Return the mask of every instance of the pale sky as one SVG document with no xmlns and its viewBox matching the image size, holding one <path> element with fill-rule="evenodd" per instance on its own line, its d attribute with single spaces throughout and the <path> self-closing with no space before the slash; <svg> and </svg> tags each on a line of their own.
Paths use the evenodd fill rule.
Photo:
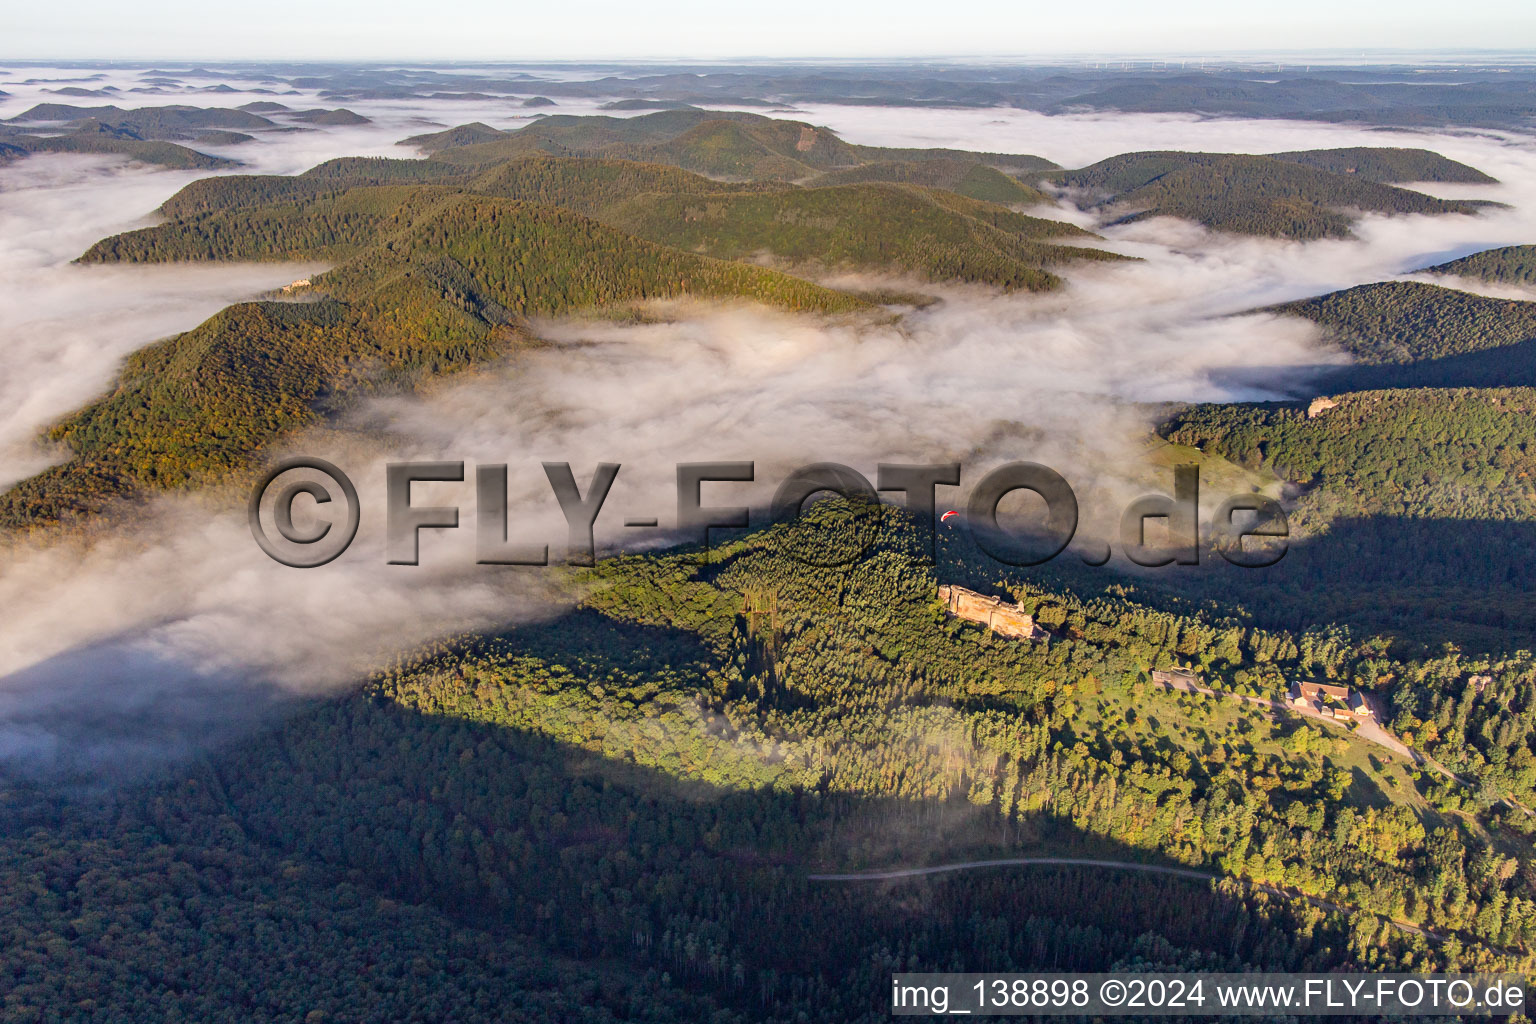
<svg viewBox="0 0 1536 1024">
<path fill-rule="evenodd" d="M 92 58 L 529 60 L 601 58 L 864 57 L 895 56 L 1044 56 L 1074 53 L 1207 54 L 1235 51 L 1536 49 L 1536 3 L 1531 0 L 1288 0 L 1284 3 L 1243 3 L 1232 0 L 922 0 L 775 0 L 751 4 L 737 0 L 544 0 L 282 0 L 240 5 L 195 0 L 6 0 L 0 20 L 0 59 Z"/>
</svg>

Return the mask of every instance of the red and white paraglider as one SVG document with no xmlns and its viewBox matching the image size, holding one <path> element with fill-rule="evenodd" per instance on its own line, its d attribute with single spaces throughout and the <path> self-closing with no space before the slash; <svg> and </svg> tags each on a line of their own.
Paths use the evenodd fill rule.
<svg viewBox="0 0 1536 1024">
<path fill-rule="evenodd" d="M 950 510 L 943 513 L 940 522 L 947 524 L 950 518 L 958 516 L 958 512 L 954 510 Z"/>
</svg>

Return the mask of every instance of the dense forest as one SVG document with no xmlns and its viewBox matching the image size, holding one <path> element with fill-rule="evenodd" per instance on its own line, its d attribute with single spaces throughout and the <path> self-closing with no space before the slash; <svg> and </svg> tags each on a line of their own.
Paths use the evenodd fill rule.
<svg viewBox="0 0 1536 1024">
<path fill-rule="evenodd" d="M 718 197 L 644 196 L 604 212 L 602 219 L 637 235 L 721 258 L 744 259 L 765 251 L 793 266 L 890 271 L 935 282 L 958 281 L 987 284 L 1006 290 L 1046 291 L 1062 286 L 1060 277 L 1043 268 L 1072 262 L 1121 260 L 1120 256 L 1097 249 L 1053 242 L 1096 237 L 1064 222 L 1030 217 L 942 190 L 890 184 L 861 184 L 799 189 L 785 193 L 742 193 Z"/>
<path fill-rule="evenodd" d="M 1497 180 L 1481 171 L 1428 150 L 1404 148 L 1374 147 L 1355 147 L 1329 150 L 1297 151 L 1270 154 L 1273 158 L 1306 165 L 1335 173 L 1355 175 L 1371 181 L 1387 184 L 1425 182 L 1476 184 L 1496 184 Z"/>
<path fill-rule="evenodd" d="M 874 183 L 803 188 L 755 183 L 725 184 L 665 165 L 533 155 L 479 168 L 469 177 L 461 166 L 436 161 L 343 160 L 329 162 L 295 179 L 278 176 L 211 179 L 189 186 L 164 205 L 174 221 L 100 241 L 82 257 L 83 262 L 343 258 L 378 240 L 413 211 L 457 190 L 571 209 L 645 240 L 724 259 L 757 259 L 769 254 L 791 268 L 896 272 L 937 282 L 958 281 L 990 284 L 1007 290 L 1059 288 L 1061 280 L 1044 267 L 1074 261 L 1121 259 L 1101 250 L 1054 242 L 1095 237 L 1065 222 L 1033 217 L 940 188 Z M 386 188 L 382 182 L 444 182 L 437 190 Z"/>
<path fill-rule="evenodd" d="M 833 184 L 880 180 L 929 185 L 996 202 L 1039 202 L 1043 197 L 1033 185 L 1042 178 L 1100 206 L 1126 210 L 1126 217 L 1177 216 L 1234 233 L 1303 239 L 1350 236 L 1353 218 L 1361 211 L 1392 213 L 1472 213 L 1489 204 L 1480 201 L 1442 200 L 1388 184 L 1392 181 L 1446 181 L 1487 184 L 1495 180 L 1478 170 L 1426 150 L 1376 148 L 1291 152 L 1265 156 L 1175 152 L 1123 154 L 1079 170 L 1061 171 L 1039 157 L 857 146 L 845 142 L 825 128 L 748 113 L 682 108 L 629 118 L 556 115 L 504 133 L 477 122 L 405 140 L 439 159 L 461 165 L 483 166 L 530 153 L 617 158 L 669 164 L 721 179 Z M 1017 193 L 1010 176 L 1035 195 Z"/>
<path fill-rule="evenodd" d="M 1421 272 L 1457 276 L 1497 284 L 1536 285 L 1536 245 L 1517 245 L 1488 250 L 1427 268 Z"/>
<path fill-rule="evenodd" d="M 1337 404 L 1309 416 L 1305 407 L 1287 403 L 1196 406 L 1173 417 L 1162 430 L 1170 440 L 1222 456 L 1250 468 L 1268 467 L 1289 480 L 1325 491 L 1336 515 L 1391 514 L 1446 518 L 1527 519 L 1536 509 L 1536 393 L 1529 389 L 1490 389 L 1411 389 L 1365 392 L 1336 396 Z"/>
<path fill-rule="evenodd" d="M 503 354 L 524 335 L 525 317 L 610 308 L 685 295 L 752 300 L 793 310 L 838 313 L 872 309 L 869 301 L 755 265 L 766 251 L 791 268 L 894 271 L 934 280 L 981 282 L 1007 289 L 1051 289 L 1061 284 L 1047 265 L 1119 256 L 1054 240 L 1093 237 L 1081 229 L 938 188 L 880 183 L 804 188 L 763 183 L 723 184 L 671 165 L 534 155 L 491 163 L 351 158 L 329 161 L 300 176 L 229 176 L 195 182 L 165 204 L 166 223 L 100 241 L 80 258 L 88 263 L 190 260 L 326 260 L 340 264 L 302 289 L 307 305 L 254 303 L 233 307 L 198 328 L 133 355 L 112 393 L 50 430 L 75 456 L 0 495 L 0 526 L 28 529 L 102 509 L 108 501 L 139 489 L 200 484 L 246 464 L 273 443 L 364 387 L 404 384 Z"/>
<path fill-rule="evenodd" d="M 567 211 L 488 196 L 406 190 L 406 199 L 390 216 L 386 242 L 366 247 L 312 284 L 323 300 L 303 303 L 255 302 L 230 307 L 192 330 L 130 355 L 113 391 L 51 429 L 50 437 L 69 446 L 75 457 L 17 485 L 0 497 L 0 524 L 7 528 L 33 528 L 101 508 L 108 499 L 137 490 L 203 484 L 244 465 L 289 431 L 310 423 L 360 389 L 404 384 L 503 355 L 526 336 L 522 318 L 683 296 L 750 300 L 792 310 L 838 313 L 871 308 L 864 300 L 760 267 L 718 261 L 639 240 Z M 245 244 L 291 243 L 281 224 L 269 233 L 223 236 Z M 338 232 L 369 219 L 338 217 L 332 224 Z"/>
<path fill-rule="evenodd" d="M 0 875 L 9 894 L 0 921 L 11 955 L 0 972 L 0 1006 L 10 1019 L 105 1019 L 114 1014 L 298 1021 L 485 1017 L 515 1003 L 526 1020 L 870 1020 L 885 1016 L 890 971 L 990 969 L 1528 969 L 1536 912 L 1523 862 L 1532 823 L 1500 797 L 1532 798 L 1536 663 L 1446 656 L 1405 660 L 1391 643 L 1332 630 L 1292 635 L 1201 612 L 1156 612 L 1123 587 L 1087 593 L 1004 579 L 950 541 L 934 570 L 913 560 L 921 539 L 903 512 L 879 511 L 875 546 L 853 566 L 817 570 L 802 563 L 797 532 L 836 512 L 825 503 L 808 511 L 811 522 L 749 534 L 702 564 L 695 553 L 620 557 L 585 572 L 582 606 L 554 621 L 429 646 L 372 679 L 361 694 L 313 704 L 262 735 L 109 797 L 47 798 L 21 777 L 1 787 Z M 1393 724 L 1470 779 L 1464 786 L 1360 744 L 1347 731 L 1253 710 L 1223 694 L 1273 693 L 1298 674 L 1376 687 L 1389 696 Z M 1002 869 L 887 885 L 811 882 L 815 872 L 1045 851 L 1204 868 L 1223 880 L 1168 879 L 1081 868 Z M 938 578 L 1016 595 L 1053 634 L 1048 643 L 1013 642 L 946 615 L 933 593 Z M 1147 681 L 1150 668 L 1195 663 L 1218 696 L 1163 694 Z"/>
<path fill-rule="evenodd" d="M 1267 312 L 1304 318 L 1320 325 L 1325 341 L 1347 352 L 1354 362 L 1347 366 L 1320 369 L 1317 387 L 1323 391 L 1367 390 L 1391 387 L 1491 387 L 1536 385 L 1536 302 L 1493 298 L 1414 281 L 1392 281 L 1369 284 L 1269 308 Z"/>
<path fill-rule="evenodd" d="M 1124 212 L 1124 219 L 1170 216 L 1191 220 L 1218 231 L 1304 240 L 1350 236 L 1355 211 L 1407 214 L 1473 213 L 1487 204 L 1478 201 L 1442 200 L 1326 167 L 1333 161 L 1319 157 L 1317 167 L 1297 159 L 1310 154 L 1285 154 L 1281 157 L 1179 152 L 1149 152 L 1119 155 L 1079 170 L 1054 173 L 1049 179 L 1099 207 Z"/>
<path fill-rule="evenodd" d="M 848 170 L 831 171 L 812 180 L 815 185 L 849 184 L 879 181 L 919 185 L 948 190 L 970 198 L 1003 204 L 1049 205 L 1055 201 L 1038 189 L 983 163 L 957 159 L 934 159 L 875 162 Z"/>
<path fill-rule="evenodd" d="M 403 142 L 457 164 L 484 165 L 531 153 L 612 158 L 673 165 L 718 178 L 789 181 L 806 180 L 821 172 L 846 170 L 870 164 L 960 160 L 1015 173 L 1048 171 L 1056 165 L 1037 156 L 948 150 L 865 146 L 847 143 L 825 127 L 747 112 L 703 110 L 688 107 L 632 117 L 552 115 L 503 133 L 478 123 L 408 138 Z"/>
<path fill-rule="evenodd" d="M 1358 362 L 1369 365 L 1416 363 L 1536 340 L 1536 302 L 1495 299 L 1419 282 L 1394 281 L 1364 285 L 1270 308 L 1272 312 L 1303 317 L 1322 325 L 1329 340 L 1348 351 Z"/>
<path fill-rule="evenodd" d="M 1398 389 L 1333 395 L 1332 402 L 1206 405 L 1175 412 L 1159 429 L 1168 439 L 1290 482 L 1291 549 L 1284 560 L 1263 572 L 1190 573 L 1169 584 L 1178 592 L 1239 605 L 1268 623 L 1295 626 L 1333 621 L 1468 649 L 1524 650 L 1536 625 L 1536 603 L 1530 598 L 1529 567 L 1536 558 L 1536 439 L 1532 432 L 1533 391 L 1523 388 Z"/>
</svg>

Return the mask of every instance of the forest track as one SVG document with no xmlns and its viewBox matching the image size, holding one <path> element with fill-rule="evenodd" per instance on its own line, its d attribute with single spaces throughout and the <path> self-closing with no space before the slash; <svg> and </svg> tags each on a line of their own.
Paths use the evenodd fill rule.
<svg viewBox="0 0 1536 1024">
<path fill-rule="evenodd" d="M 1354 908 L 1320 897 L 1268 883 L 1255 882 L 1240 876 L 1222 875 L 1197 869 L 1125 861 L 1084 858 L 1042 856 L 968 861 L 922 867 L 835 874 L 829 873 L 807 875 L 809 881 L 832 882 L 889 881 L 994 867 L 1045 866 L 1087 867 L 1138 872 L 1206 881 L 1217 881 L 1225 878 L 1248 885 L 1257 890 L 1287 898 L 1301 899 L 1321 909 L 1346 914 L 1369 913 L 1405 932 L 1420 935 L 1435 941 L 1444 941 L 1448 936 L 1399 919 Z"/>
</svg>

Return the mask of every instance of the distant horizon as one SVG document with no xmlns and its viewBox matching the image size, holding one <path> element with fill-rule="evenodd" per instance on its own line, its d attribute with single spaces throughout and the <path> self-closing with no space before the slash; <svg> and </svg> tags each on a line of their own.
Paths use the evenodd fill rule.
<svg viewBox="0 0 1536 1024">
<path fill-rule="evenodd" d="M 768 12 L 697 0 L 657 0 L 642 7 L 609 0 L 592 0 L 576 13 L 541 7 L 511 7 L 488 0 L 440 0 L 429 8 L 377 5 L 364 0 L 273 0 L 228 11 L 187 0 L 151 0 L 131 6 L 100 0 L 64 0 L 53 4 L 17 5 L 8 18 L 6 47 L 20 59 L 68 60 L 424 61 L 807 60 L 1048 60 L 1065 56 L 1123 58 L 1129 54 L 1196 56 L 1240 53 L 1513 52 L 1536 50 L 1536 6 L 1525 0 L 1467 0 L 1451 8 L 1437 0 L 1364 0 L 1350 5 L 1328 0 L 1291 0 L 1280 17 L 1267 10 L 1235 8 L 1221 0 L 1187 0 L 1150 6 L 1138 0 L 1102 0 L 1089 12 L 1042 4 L 1025 8 L 1002 0 L 959 0 L 940 7 L 917 0 L 843 0 L 783 0 Z"/>
<path fill-rule="evenodd" d="M 1235 49 L 1192 51 L 1115 50 L 1010 54 L 919 53 L 857 56 L 744 54 L 711 56 L 648 55 L 644 56 L 433 57 L 402 55 L 358 57 L 336 56 L 197 56 L 175 55 L 124 56 L 92 55 L 10 56 L 0 53 L 0 64 L 32 67 L 153 65 L 160 64 L 231 66 L 284 64 L 299 65 L 406 65 L 436 67 L 634 66 L 645 67 L 678 65 L 715 66 L 771 65 L 858 66 L 937 64 L 955 66 L 1033 66 L 1103 62 L 1168 65 L 1207 62 L 1260 65 L 1310 63 L 1342 67 L 1383 65 L 1383 58 L 1396 58 L 1389 62 L 1409 66 L 1476 60 L 1480 64 L 1536 63 L 1536 46 L 1493 48 L 1457 47 L 1433 48 L 1411 47 L 1320 47 L 1312 49 Z"/>
</svg>

